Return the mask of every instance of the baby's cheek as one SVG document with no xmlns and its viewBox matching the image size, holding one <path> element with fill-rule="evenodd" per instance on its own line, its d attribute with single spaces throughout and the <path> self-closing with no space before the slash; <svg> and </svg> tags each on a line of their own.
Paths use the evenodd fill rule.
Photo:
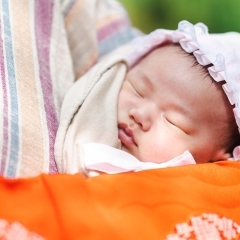
<svg viewBox="0 0 240 240">
<path fill-rule="evenodd" d="M 159 141 L 148 140 L 148 142 L 142 145 L 140 149 L 139 150 L 139 159 L 144 162 L 151 162 L 160 163 L 168 161 L 182 154 L 187 150 L 185 145 L 178 142 L 178 143 L 175 141 L 171 141 L 167 136 L 166 139 L 158 139 Z"/>
<path fill-rule="evenodd" d="M 167 152 L 163 147 L 152 144 L 149 141 L 149 144 L 145 144 L 141 149 L 139 155 L 140 160 L 144 162 L 153 162 L 158 163 L 165 162 L 168 157 L 169 157 Z"/>
</svg>

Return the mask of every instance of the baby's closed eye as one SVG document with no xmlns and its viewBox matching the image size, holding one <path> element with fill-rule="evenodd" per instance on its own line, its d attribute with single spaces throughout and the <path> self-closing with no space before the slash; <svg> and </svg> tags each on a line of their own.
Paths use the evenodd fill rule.
<svg viewBox="0 0 240 240">
<path fill-rule="evenodd" d="M 144 98 L 144 95 L 139 91 L 141 90 L 137 89 L 136 85 L 135 87 L 129 80 L 129 82 L 134 91 L 139 97 Z"/>
<path fill-rule="evenodd" d="M 187 129 L 184 125 L 184 124 L 179 121 L 175 118 L 171 117 L 170 119 L 170 117 L 163 114 L 163 116 L 166 121 L 167 122 L 172 126 L 177 128 L 187 134 L 189 134 L 188 130 Z"/>
</svg>

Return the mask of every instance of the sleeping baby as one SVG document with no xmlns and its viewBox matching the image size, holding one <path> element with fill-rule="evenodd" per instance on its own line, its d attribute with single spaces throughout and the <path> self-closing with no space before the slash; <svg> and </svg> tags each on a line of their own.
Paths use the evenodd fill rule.
<svg viewBox="0 0 240 240">
<path fill-rule="evenodd" d="M 55 146 L 55 155 L 59 172 L 72 173 L 80 172 L 88 176 L 93 172 L 100 172 L 113 173 L 189 164 L 211 162 L 233 158 L 232 151 L 237 159 L 240 142 L 238 127 L 240 113 L 238 107 L 239 91 L 237 83 L 239 76 L 240 59 L 237 55 L 233 45 L 237 46 L 238 34 L 208 35 L 206 26 L 202 24 L 193 25 L 186 21 L 182 21 L 176 31 L 164 30 L 159 30 L 135 40 L 124 54 L 113 56 L 97 64 L 84 76 L 77 81 L 67 94 L 64 100 L 61 113 L 60 123 Z"/>
</svg>

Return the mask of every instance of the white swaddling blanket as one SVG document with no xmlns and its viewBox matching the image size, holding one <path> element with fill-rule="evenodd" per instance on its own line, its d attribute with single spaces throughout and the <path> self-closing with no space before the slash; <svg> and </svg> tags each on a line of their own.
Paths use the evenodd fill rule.
<svg viewBox="0 0 240 240">
<path fill-rule="evenodd" d="M 147 162 L 142 162 L 140 161 L 132 155 L 119 149 L 113 148 L 103 144 L 93 143 L 85 144 L 81 145 L 82 160 L 85 172 L 88 177 L 96 176 L 100 174 L 99 172 L 110 174 L 114 174 L 133 171 L 134 172 L 145 170 L 163 168 L 169 167 L 180 166 L 191 164 L 195 164 L 196 163 L 193 157 L 189 151 L 185 151 L 182 155 L 176 157 L 166 162 L 159 163 Z"/>
</svg>

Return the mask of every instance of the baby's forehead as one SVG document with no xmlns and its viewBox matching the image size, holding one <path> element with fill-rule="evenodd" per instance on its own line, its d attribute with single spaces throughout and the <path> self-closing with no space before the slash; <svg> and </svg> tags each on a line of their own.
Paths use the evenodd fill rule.
<svg viewBox="0 0 240 240">
<path fill-rule="evenodd" d="M 134 67 L 138 67 L 138 70 L 142 70 L 150 68 L 153 73 L 156 72 L 160 74 L 159 70 L 163 71 L 163 74 L 169 74 L 169 77 L 173 71 L 177 72 L 182 75 L 190 79 L 194 77 L 196 81 L 201 79 L 208 78 L 210 84 L 212 80 L 207 69 L 210 66 L 203 66 L 198 63 L 193 55 L 185 52 L 178 43 L 169 43 L 169 44 L 165 44 L 157 47 L 143 57 Z"/>
<path fill-rule="evenodd" d="M 192 117 L 196 120 L 200 120 L 201 118 L 218 121 L 224 118 L 225 110 L 223 115 L 220 109 L 219 112 L 217 106 L 221 106 L 224 102 L 229 109 L 232 109 L 225 94 L 222 90 L 222 84 L 217 82 L 212 79 L 206 67 L 200 65 L 191 54 L 184 52 L 178 44 L 167 44 L 156 48 L 148 54 L 138 63 L 133 67 L 136 69 L 135 73 L 141 80 L 143 75 L 154 82 L 153 87 L 154 92 L 158 93 L 160 99 L 167 92 L 169 99 L 172 95 L 176 94 L 175 102 L 181 99 L 180 103 L 187 105 L 188 109 L 192 109 Z"/>
<path fill-rule="evenodd" d="M 162 66 L 163 62 L 168 62 L 169 67 L 170 67 L 177 62 L 178 63 L 182 62 L 183 63 L 188 67 L 194 65 L 199 65 L 193 55 L 185 52 L 178 43 L 170 43 L 162 45 L 161 45 L 155 48 L 142 57 L 134 66 L 141 64 L 141 65 L 145 64 L 149 64 L 149 61 L 153 63 L 153 61 L 154 61 L 160 65 Z"/>
</svg>

